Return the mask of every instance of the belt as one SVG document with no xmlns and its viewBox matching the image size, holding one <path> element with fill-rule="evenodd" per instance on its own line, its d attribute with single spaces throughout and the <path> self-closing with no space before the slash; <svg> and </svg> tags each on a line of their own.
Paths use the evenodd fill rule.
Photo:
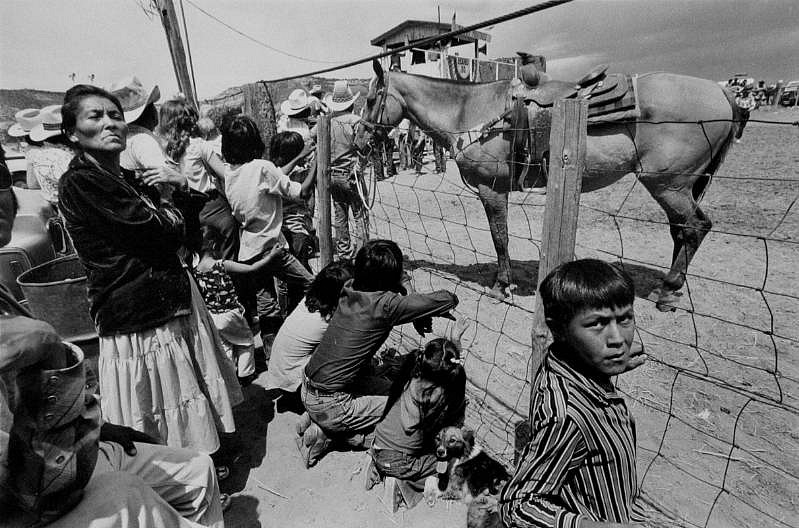
<svg viewBox="0 0 799 528">
<path fill-rule="evenodd" d="M 321 388 L 317 385 L 303 372 L 304 387 L 307 392 L 313 394 L 317 396 L 328 396 L 336 394 L 341 391 L 332 391 Z"/>
</svg>

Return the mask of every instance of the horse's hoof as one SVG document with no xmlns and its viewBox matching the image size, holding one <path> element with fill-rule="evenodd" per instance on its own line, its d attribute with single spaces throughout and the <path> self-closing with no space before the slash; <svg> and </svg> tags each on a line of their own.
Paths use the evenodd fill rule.
<svg viewBox="0 0 799 528">
<path fill-rule="evenodd" d="M 681 292 L 672 290 L 658 288 L 651 293 L 649 297 L 652 300 L 656 301 L 656 308 L 662 312 L 670 312 L 675 311 L 679 304 L 682 294 Z"/>
</svg>

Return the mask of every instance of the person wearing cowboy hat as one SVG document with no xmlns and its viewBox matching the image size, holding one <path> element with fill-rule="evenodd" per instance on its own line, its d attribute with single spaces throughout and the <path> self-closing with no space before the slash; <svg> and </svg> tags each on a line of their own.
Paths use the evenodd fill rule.
<svg viewBox="0 0 799 528">
<path fill-rule="evenodd" d="M 168 159 L 154 131 L 158 123 L 158 112 L 155 106 L 160 97 L 160 91 L 157 85 L 147 90 L 137 77 L 131 76 L 111 84 L 107 90 L 119 100 L 123 108 L 124 120 L 129 125 L 126 146 L 120 157 L 120 166 L 125 169 L 134 171 L 140 179 L 148 185 L 165 184 L 179 187 L 186 185 L 186 180 Z M 163 185 L 160 190 L 170 193 Z"/>
<path fill-rule="evenodd" d="M 58 183 L 61 177 L 67 170 L 75 152 L 63 134 L 62 129 L 61 105 L 51 105 L 40 110 L 39 121 L 29 132 L 29 137 L 36 142 L 43 142 L 40 147 L 29 150 L 26 156 L 28 161 L 27 174 L 28 189 L 39 189 L 42 195 L 52 206 L 57 207 L 58 201 Z"/>
<path fill-rule="evenodd" d="M 750 117 L 750 112 L 757 107 L 757 102 L 750 87 L 745 87 L 737 93 L 735 100 L 739 113 L 739 122 L 738 129 L 735 135 L 735 142 L 740 143 L 744 129 Z"/>
<path fill-rule="evenodd" d="M 41 121 L 41 110 L 34 108 L 27 108 L 17 112 L 14 117 L 15 123 L 11 125 L 7 131 L 7 134 L 11 137 L 18 138 L 20 142 L 24 141 L 27 137 L 32 129 Z"/>
<path fill-rule="evenodd" d="M 281 103 L 280 110 L 281 114 L 277 124 L 277 132 L 293 131 L 299 133 L 305 140 L 309 139 L 310 129 L 306 121 L 311 116 L 311 110 L 307 93 L 302 89 L 296 89 L 292 91 L 287 99 Z"/>
<path fill-rule="evenodd" d="M 351 242 L 349 230 L 349 210 L 358 225 L 363 225 L 364 230 L 368 232 L 368 216 L 356 189 L 354 172 L 358 156 L 354 145 L 355 127 L 360 118 L 351 111 L 360 94 L 353 93 L 346 80 L 339 80 L 334 83 L 333 92 L 325 97 L 324 102 L 331 112 L 331 121 L 330 128 L 331 142 L 330 153 L 331 195 L 333 203 L 336 235 L 335 255 L 337 260 L 354 258 L 356 249 Z M 317 130 L 315 126 L 310 136 L 315 139 Z M 362 233 L 363 238 L 368 233 Z"/>
</svg>

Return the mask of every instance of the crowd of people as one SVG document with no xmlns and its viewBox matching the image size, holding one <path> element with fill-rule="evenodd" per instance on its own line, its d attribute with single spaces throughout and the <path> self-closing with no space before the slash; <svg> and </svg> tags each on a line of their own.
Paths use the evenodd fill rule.
<svg viewBox="0 0 799 528">
<path fill-rule="evenodd" d="M 229 115 L 217 127 L 180 96 L 156 106 L 161 94 L 132 77 L 105 88 L 78 84 L 66 92 L 62 106 L 21 112 L 12 135 L 23 133 L 31 143 L 28 182 L 54 206 L 86 271 L 90 310 L 99 338 L 98 373 L 91 372 L 81 349 L 62 340 L 48 323 L 37 320 L 0 284 L 0 500 L 4 526 L 224 526 L 222 513 L 232 502 L 217 485 L 229 475 L 234 458 L 221 447 L 237 431 L 233 411 L 259 373 L 259 356 L 266 369 L 259 384 L 303 408 L 296 425 L 297 447 L 308 469 L 333 449 L 364 449 L 371 454 L 370 476 L 405 481 L 403 500 L 411 508 L 438 464 L 432 440 L 441 428 L 464 425 L 467 397 L 461 337 L 469 320 L 446 323 L 451 331 L 394 360 L 376 361 L 394 327 L 410 323 L 422 337 L 432 333 L 433 318 L 453 319 L 459 298 L 451 291 L 414 292 L 399 246 L 391 240 L 371 240 L 356 247 L 348 233 L 349 214 L 364 215 L 352 196 L 352 171 L 357 162 L 354 139 L 356 93 L 341 80 L 325 98 L 320 87 L 294 91 L 281 106 L 282 116 L 265 160 L 266 146 L 256 122 L 246 115 Z M 632 346 L 634 289 L 630 276 L 608 264 L 587 259 L 560 266 L 540 285 L 545 313 L 555 341 L 534 383 L 533 437 L 499 500 L 499 513 L 508 526 L 621 526 L 638 521 L 634 421 L 611 378 L 639 366 L 644 356 Z M 337 239 L 334 262 L 313 273 L 313 258 L 316 118 L 323 112 L 331 113 L 331 183 Z M 10 173 L 0 164 L 0 247 L 8 242 L 17 208 Z M 413 143 L 411 131 L 398 128 L 399 145 Z"/>
</svg>

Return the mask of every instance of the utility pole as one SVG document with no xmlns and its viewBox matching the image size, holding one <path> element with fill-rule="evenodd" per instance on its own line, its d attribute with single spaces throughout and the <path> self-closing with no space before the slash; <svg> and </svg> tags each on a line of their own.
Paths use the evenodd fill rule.
<svg viewBox="0 0 799 528">
<path fill-rule="evenodd" d="M 164 27 L 177 80 L 179 89 L 194 106 L 199 109 L 198 103 L 187 65 L 186 54 L 182 39 L 180 34 L 178 21 L 172 0 L 156 0 L 158 7 L 162 23 Z"/>
</svg>

